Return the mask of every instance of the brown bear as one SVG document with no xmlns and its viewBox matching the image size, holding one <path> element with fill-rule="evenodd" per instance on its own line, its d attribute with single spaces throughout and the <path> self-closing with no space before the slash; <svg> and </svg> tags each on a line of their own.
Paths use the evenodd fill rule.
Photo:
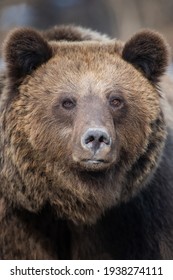
<svg viewBox="0 0 173 280">
<path fill-rule="evenodd" d="M 145 30 L 138 33 L 125 43 L 110 39 L 95 32 L 78 27 L 63 27 L 41 32 L 26 28 L 19 28 L 9 34 L 4 44 L 3 54 L 6 66 L 6 70 L 1 80 L 0 123 L 0 259 L 173 259 L 173 129 L 171 123 L 173 116 L 171 107 L 169 112 L 160 81 L 167 68 L 169 57 L 169 48 L 163 37 L 156 32 Z"/>
</svg>

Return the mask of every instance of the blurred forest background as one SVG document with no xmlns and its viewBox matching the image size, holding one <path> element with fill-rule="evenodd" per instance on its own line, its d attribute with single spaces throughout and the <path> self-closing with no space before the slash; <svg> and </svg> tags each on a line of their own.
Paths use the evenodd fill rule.
<svg viewBox="0 0 173 280">
<path fill-rule="evenodd" d="M 123 40 L 126 40 L 135 32 L 142 28 L 152 28 L 164 34 L 173 49 L 173 0 L 0 0 L 0 46 L 7 32 L 14 27 L 19 26 L 32 26 L 41 29 L 47 28 L 56 24 L 61 24 L 72 23 L 92 28 L 101 32 L 106 33 L 113 37 L 116 37 Z"/>
</svg>

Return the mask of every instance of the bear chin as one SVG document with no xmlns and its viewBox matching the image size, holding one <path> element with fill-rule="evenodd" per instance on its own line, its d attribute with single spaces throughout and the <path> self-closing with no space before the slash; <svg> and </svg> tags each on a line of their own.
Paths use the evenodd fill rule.
<svg viewBox="0 0 173 280">
<path fill-rule="evenodd" d="M 114 206 L 118 204 L 121 199 L 121 185 L 119 182 L 119 176 L 116 177 L 116 172 L 113 168 L 105 170 L 85 170 L 87 169 L 70 170 L 64 173 L 64 180 L 53 184 L 53 188 L 49 196 L 49 201 L 56 213 L 56 216 L 72 222 L 79 225 L 84 224 L 93 224 L 97 222 L 107 210 Z"/>
<path fill-rule="evenodd" d="M 93 172 L 93 174 L 96 173 L 100 173 L 100 175 L 110 168 L 112 165 L 113 164 L 107 161 L 105 161 L 101 159 L 97 160 L 98 159 L 85 159 L 87 160 L 82 160 L 76 164 L 76 167 L 80 170 L 82 170 L 84 172 Z"/>
</svg>

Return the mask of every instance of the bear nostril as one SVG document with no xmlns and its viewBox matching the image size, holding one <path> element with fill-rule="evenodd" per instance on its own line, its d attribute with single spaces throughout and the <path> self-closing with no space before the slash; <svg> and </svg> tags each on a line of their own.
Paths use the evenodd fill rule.
<svg viewBox="0 0 173 280">
<path fill-rule="evenodd" d="M 99 150 L 111 145 L 111 139 L 108 133 L 103 129 L 99 129 L 93 128 L 95 129 L 88 129 L 84 135 L 83 134 L 82 140 L 81 142 L 83 147 L 86 149 L 92 150 L 92 152 L 97 153 L 95 152 Z"/>
<path fill-rule="evenodd" d="M 89 137 L 85 139 L 85 144 L 87 144 L 94 141 L 95 140 L 93 136 L 89 136 Z"/>
<path fill-rule="evenodd" d="M 105 136 L 107 137 L 103 136 L 101 136 L 99 140 L 100 143 L 102 143 L 102 142 L 106 144 L 107 145 L 109 145 L 110 141 L 110 137 Z"/>
</svg>

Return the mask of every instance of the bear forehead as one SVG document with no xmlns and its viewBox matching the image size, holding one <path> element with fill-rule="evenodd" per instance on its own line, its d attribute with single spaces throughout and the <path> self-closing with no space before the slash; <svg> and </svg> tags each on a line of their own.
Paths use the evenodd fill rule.
<svg viewBox="0 0 173 280">
<path fill-rule="evenodd" d="M 76 91 L 76 87 L 80 91 L 84 87 L 93 88 L 100 92 L 110 91 L 117 88 L 132 92 L 144 92 L 149 93 L 154 90 L 152 86 L 144 76 L 130 64 L 122 59 L 121 54 L 120 46 L 113 41 L 108 42 L 110 43 L 86 42 L 75 42 L 69 43 L 64 42 L 52 43 L 53 51 L 53 57 L 46 63 L 39 68 L 32 76 L 37 82 L 38 87 L 44 84 L 44 86 L 57 93 L 58 89 L 64 91 Z"/>
<path fill-rule="evenodd" d="M 91 42 L 63 43 L 59 43 L 53 44 L 53 58 L 55 65 L 58 63 L 62 70 L 65 67 L 73 66 L 81 71 L 92 70 L 90 69 L 97 70 L 103 70 L 108 63 L 110 68 L 111 64 L 115 67 L 120 61 L 120 51 L 114 41 L 107 44 L 96 43 L 91 41 Z M 109 68 L 109 72 L 113 69 Z"/>
<path fill-rule="evenodd" d="M 81 54 L 87 53 L 85 54 L 92 53 L 98 54 L 100 53 L 115 54 L 115 52 L 121 54 L 123 47 L 123 43 L 117 40 L 110 40 L 105 42 L 91 41 L 83 41 L 73 42 L 59 41 L 53 42 L 55 41 L 50 42 L 51 47 L 52 45 L 53 53 L 60 53 L 64 55 L 65 53 L 66 55 L 70 52 L 72 52 L 76 54 L 79 53 L 83 53 Z"/>
</svg>

